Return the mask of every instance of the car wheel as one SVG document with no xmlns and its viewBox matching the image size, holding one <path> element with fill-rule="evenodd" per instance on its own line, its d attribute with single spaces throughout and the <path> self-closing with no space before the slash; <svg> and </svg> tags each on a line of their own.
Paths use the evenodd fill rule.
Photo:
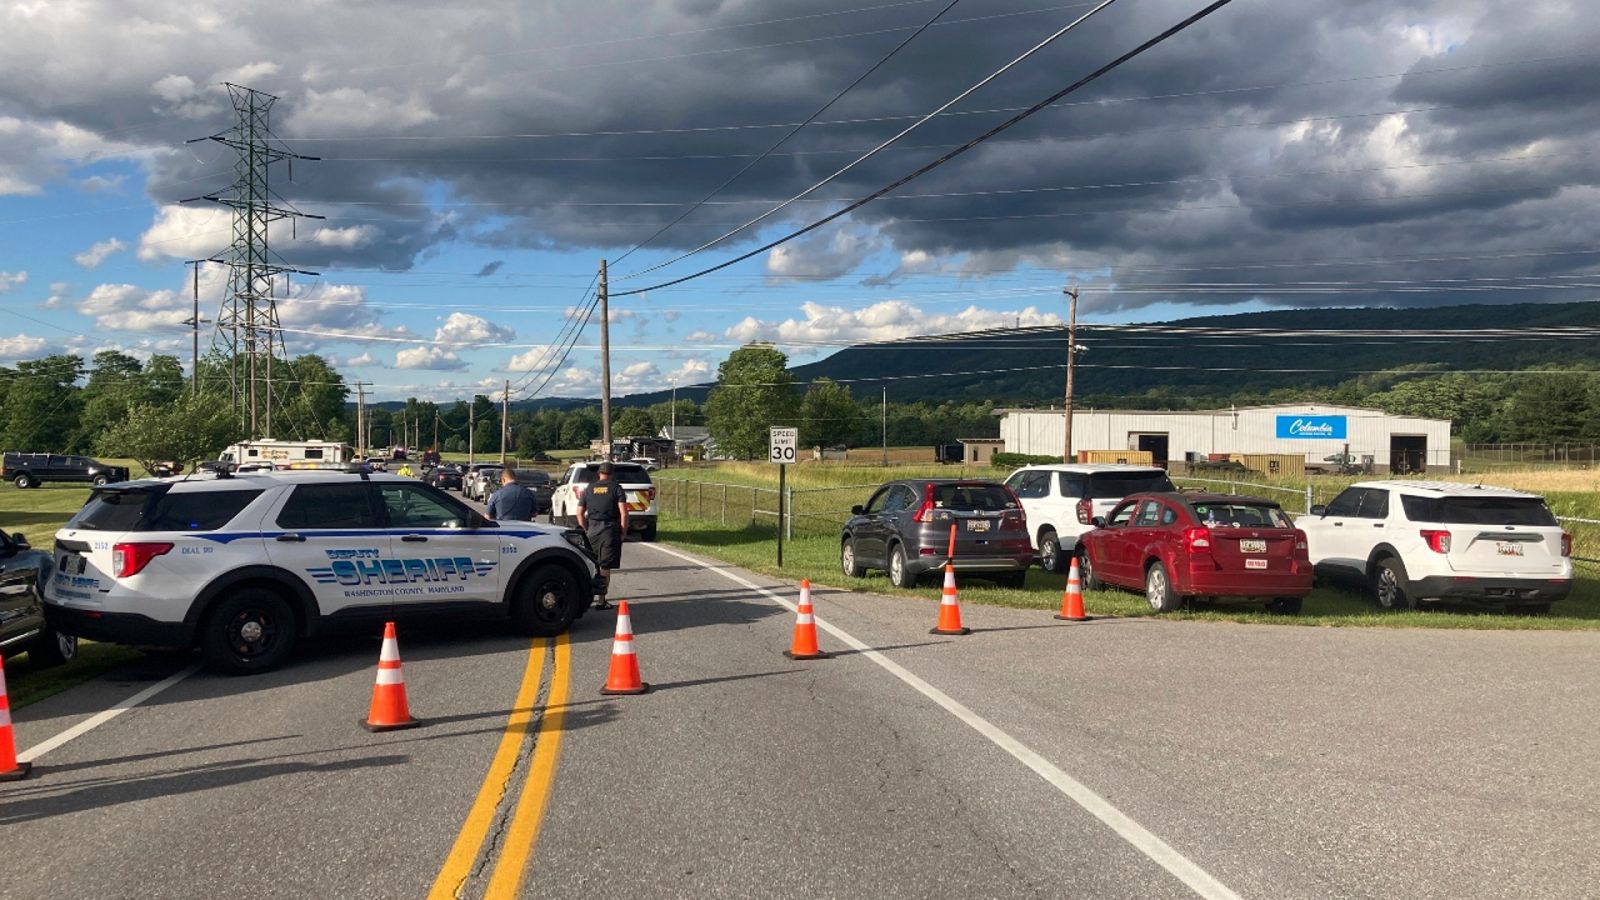
<svg viewBox="0 0 1600 900">
<path fill-rule="evenodd" d="M 44 632 L 29 649 L 29 655 L 35 668 L 47 668 L 69 663 L 76 658 L 78 650 L 78 638 L 72 635 L 68 635 L 47 627 Z"/>
<path fill-rule="evenodd" d="M 1413 608 L 1415 599 L 1409 595 L 1406 575 L 1403 567 L 1399 561 L 1392 558 L 1385 558 L 1378 563 L 1372 581 L 1374 596 L 1379 607 L 1388 610 L 1403 610 Z"/>
<path fill-rule="evenodd" d="M 519 631 L 531 636 L 551 637 L 566 631 L 577 617 L 581 606 L 588 603 L 589 598 L 580 597 L 577 580 L 566 567 L 559 565 L 544 565 L 529 573 L 522 583 L 512 605 L 512 617 Z"/>
<path fill-rule="evenodd" d="M 888 576 L 891 584 L 896 587 L 903 588 L 910 588 L 915 586 L 917 577 L 909 572 L 903 547 L 899 544 L 894 544 L 891 549 L 888 561 Z"/>
<path fill-rule="evenodd" d="M 1082 590 L 1087 591 L 1099 591 L 1105 587 L 1104 583 L 1099 579 L 1095 570 L 1089 552 L 1085 546 L 1078 551 L 1080 581 Z"/>
<path fill-rule="evenodd" d="M 276 668 L 287 656 L 296 640 L 294 614 L 289 604 L 280 594 L 264 588 L 244 588 L 228 595 L 211 609 L 201 629 L 200 640 L 202 654 L 209 665 L 227 674 L 242 675 L 263 672 Z"/>
<path fill-rule="evenodd" d="M 1269 613 L 1277 615 L 1300 615 L 1302 607 L 1302 598 L 1276 598 L 1266 603 L 1266 608 Z"/>
<path fill-rule="evenodd" d="M 657 523 L 652 523 L 641 529 L 641 539 L 645 542 L 655 542 L 657 539 Z"/>
<path fill-rule="evenodd" d="M 99 487 L 104 486 L 110 482 L 108 478 L 105 474 L 95 475 L 92 481 L 93 485 Z"/>
<path fill-rule="evenodd" d="M 1058 574 L 1066 571 L 1067 557 L 1062 551 L 1059 539 L 1054 530 L 1047 529 L 1040 535 L 1038 543 L 1038 551 L 1041 566 L 1045 571 Z"/>
<path fill-rule="evenodd" d="M 34 486 L 33 480 L 26 474 L 18 474 L 14 480 L 15 486 L 20 489 L 26 489 Z"/>
<path fill-rule="evenodd" d="M 1163 563 L 1158 560 L 1150 564 L 1146 574 L 1146 599 L 1153 611 L 1162 613 L 1177 610 L 1180 598 L 1176 594 L 1168 573 Z"/>
<path fill-rule="evenodd" d="M 847 538 L 841 541 L 840 559 L 841 563 L 841 569 L 846 576 L 854 578 L 864 577 L 866 571 L 865 567 L 859 564 L 856 555 L 853 539 Z"/>
</svg>

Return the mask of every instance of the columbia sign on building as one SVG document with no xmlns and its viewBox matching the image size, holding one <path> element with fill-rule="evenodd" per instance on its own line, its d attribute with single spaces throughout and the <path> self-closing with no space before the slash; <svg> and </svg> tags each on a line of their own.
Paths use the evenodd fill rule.
<svg viewBox="0 0 1600 900">
<path fill-rule="evenodd" d="M 1347 417 L 1342 415 L 1323 416 L 1307 415 L 1276 415 L 1276 437 L 1280 439 L 1313 439 L 1348 440 Z"/>
</svg>

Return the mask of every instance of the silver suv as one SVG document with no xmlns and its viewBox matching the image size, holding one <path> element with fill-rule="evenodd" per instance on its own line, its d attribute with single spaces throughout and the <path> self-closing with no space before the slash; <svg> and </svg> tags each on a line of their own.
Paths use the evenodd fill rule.
<svg viewBox="0 0 1600 900">
<path fill-rule="evenodd" d="M 54 572 L 45 588 L 45 619 L 62 633 L 121 644 L 199 647 L 212 666 L 237 675 L 268 670 L 283 662 L 297 640 L 348 622 L 429 615 L 457 617 L 481 613 L 509 618 L 522 632 L 549 636 L 565 631 L 588 605 L 596 568 L 587 541 L 579 531 L 491 521 L 445 492 L 409 478 L 352 471 L 283 471 L 199 480 L 142 480 L 96 488 L 83 508 L 55 535 Z"/>
</svg>

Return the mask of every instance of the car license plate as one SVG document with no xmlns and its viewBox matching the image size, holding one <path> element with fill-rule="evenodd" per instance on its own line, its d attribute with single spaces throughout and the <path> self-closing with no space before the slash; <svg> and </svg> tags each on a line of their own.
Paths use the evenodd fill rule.
<svg viewBox="0 0 1600 900">
<path fill-rule="evenodd" d="M 74 554 L 67 553 L 62 555 L 59 568 L 63 572 L 68 575 L 81 575 L 85 571 L 86 563 L 85 559 L 81 556 Z"/>
<path fill-rule="evenodd" d="M 1268 566 L 1268 560 L 1264 559 L 1245 559 L 1245 565 L 1247 569 L 1266 569 Z"/>
<path fill-rule="evenodd" d="M 1266 541 L 1262 539 L 1240 539 L 1240 548 L 1242 553 L 1266 553 Z"/>
<path fill-rule="evenodd" d="M 987 520 L 967 520 L 967 530 L 973 532 L 987 532 L 990 528 L 991 523 Z"/>
<path fill-rule="evenodd" d="M 1497 542 L 1497 554 L 1503 556 L 1524 556 L 1524 545 L 1520 542 Z"/>
</svg>

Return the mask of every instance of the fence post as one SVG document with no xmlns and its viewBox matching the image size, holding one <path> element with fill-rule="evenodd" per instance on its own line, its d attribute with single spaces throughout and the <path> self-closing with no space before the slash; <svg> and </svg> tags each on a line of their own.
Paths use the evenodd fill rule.
<svg viewBox="0 0 1600 900">
<path fill-rule="evenodd" d="M 1305 511 L 1308 515 L 1313 505 L 1313 487 L 1309 482 L 1305 489 Z"/>
<path fill-rule="evenodd" d="M 696 492 L 697 498 L 697 507 L 696 518 L 704 518 L 703 499 L 703 490 L 704 484 L 697 482 L 697 488 Z"/>
<path fill-rule="evenodd" d="M 725 527 L 727 523 L 728 486 L 725 482 L 722 486 L 721 519 L 721 525 Z"/>
<path fill-rule="evenodd" d="M 793 499 L 794 491 L 792 485 L 788 485 L 785 489 L 786 495 L 784 498 L 785 520 L 782 524 L 785 530 L 786 539 L 793 541 L 793 530 L 794 510 Z"/>
<path fill-rule="evenodd" d="M 756 523 L 757 501 L 757 489 L 751 486 L 750 490 L 751 502 L 751 509 L 750 522 L 752 526 Z"/>
</svg>

